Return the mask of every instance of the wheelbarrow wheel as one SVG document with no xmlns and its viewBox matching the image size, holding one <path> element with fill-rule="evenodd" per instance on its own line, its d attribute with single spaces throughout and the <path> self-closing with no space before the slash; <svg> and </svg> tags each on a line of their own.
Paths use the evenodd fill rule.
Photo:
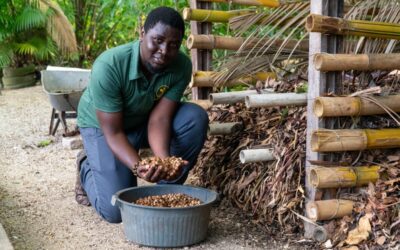
<svg viewBox="0 0 400 250">
<path fill-rule="evenodd" d="M 36 81 L 37 82 L 35 74 L 29 74 L 31 75 L 12 77 L 3 77 L 2 79 L 4 86 L 5 89 L 15 89 L 27 87 L 36 85 Z"/>
</svg>

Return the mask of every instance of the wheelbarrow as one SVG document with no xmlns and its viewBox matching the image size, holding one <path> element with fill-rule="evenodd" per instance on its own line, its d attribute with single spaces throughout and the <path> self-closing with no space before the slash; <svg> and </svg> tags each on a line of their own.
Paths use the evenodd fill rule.
<svg viewBox="0 0 400 250">
<path fill-rule="evenodd" d="M 50 102 L 52 106 L 52 111 L 49 129 L 49 134 L 54 135 L 60 123 L 62 124 L 64 131 L 64 135 L 68 135 L 68 129 L 66 119 L 71 118 L 77 118 L 77 109 L 80 98 L 90 79 L 90 70 L 76 68 L 60 67 L 48 66 L 46 69 L 41 71 L 41 82 L 45 93 L 47 93 Z"/>
</svg>

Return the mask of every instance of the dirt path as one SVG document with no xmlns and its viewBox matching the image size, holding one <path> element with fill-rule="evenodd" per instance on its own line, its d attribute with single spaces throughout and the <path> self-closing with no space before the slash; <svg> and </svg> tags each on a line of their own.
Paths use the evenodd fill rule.
<svg viewBox="0 0 400 250">
<path fill-rule="evenodd" d="M 75 203 L 73 190 L 75 177 L 75 157 L 78 151 L 62 149 L 60 128 L 55 136 L 48 136 L 51 107 L 46 95 L 40 86 L 16 90 L 3 90 L 0 96 L 0 222 L 5 229 L 15 249 L 147 249 L 126 241 L 121 224 L 110 224 L 102 220 L 96 215 L 91 207 L 80 206 Z M 206 241 L 200 244 L 186 249 L 250 249 L 289 248 L 288 244 L 277 243 L 269 238 L 259 229 L 244 219 L 238 211 L 223 203 L 219 207 L 213 209 L 209 229 L 209 236 Z M 39 142 L 50 139 L 54 142 L 45 147 L 38 147 Z M 68 119 L 68 124 L 73 125 L 72 121 Z"/>
</svg>

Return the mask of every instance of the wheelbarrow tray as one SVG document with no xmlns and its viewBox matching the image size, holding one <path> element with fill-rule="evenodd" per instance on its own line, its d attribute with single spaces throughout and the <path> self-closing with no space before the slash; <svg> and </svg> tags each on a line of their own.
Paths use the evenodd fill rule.
<svg viewBox="0 0 400 250">
<path fill-rule="evenodd" d="M 48 67 L 47 70 L 41 70 L 41 80 L 44 91 L 46 92 L 49 98 L 50 102 L 54 109 L 61 111 L 76 111 L 81 96 L 84 90 L 88 84 L 90 79 L 90 70 L 77 69 L 71 68 L 53 68 Z"/>
</svg>

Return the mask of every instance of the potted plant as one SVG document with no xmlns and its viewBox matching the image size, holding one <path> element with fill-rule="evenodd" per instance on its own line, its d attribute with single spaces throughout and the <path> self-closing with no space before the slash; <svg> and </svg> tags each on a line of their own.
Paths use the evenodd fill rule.
<svg viewBox="0 0 400 250">
<path fill-rule="evenodd" d="M 5 88 L 19 88 L 34 85 L 37 81 L 34 64 L 54 58 L 60 52 L 70 54 L 77 51 L 76 41 L 72 26 L 58 5 L 50 0 L 5 0 L 1 0 L 0 7 L 0 65 L 3 69 L 3 75 L 2 80 Z"/>
</svg>

